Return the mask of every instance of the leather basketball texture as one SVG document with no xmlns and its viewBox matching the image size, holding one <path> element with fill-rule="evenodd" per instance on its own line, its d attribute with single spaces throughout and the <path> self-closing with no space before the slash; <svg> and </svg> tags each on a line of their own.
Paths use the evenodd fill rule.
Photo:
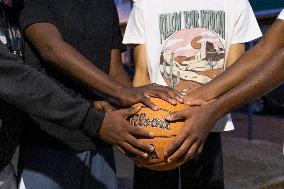
<svg viewBox="0 0 284 189">
<path fill-rule="evenodd" d="M 165 120 L 165 116 L 173 112 L 177 111 L 181 111 L 190 107 L 186 105 L 179 103 L 175 106 L 161 99 L 157 98 L 151 98 L 151 101 L 155 104 L 161 108 L 157 111 L 154 111 L 147 107 L 143 105 L 139 104 L 139 106 L 142 106 L 141 110 L 135 115 L 130 118 L 130 122 L 133 126 L 142 128 L 147 131 L 150 131 L 154 133 L 154 139 L 139 139 L 145 144 L 154 145 L 155 151 L 150 153 L 147 159 L 142 161 L 142 165 L 147 168 L 153 170 L 162 171 L 174 169 L 179 166 L 175 162 L 167 163 L 164 158 L 164 153 L 168 145 L 176 136 L 184 125 L 184 121 L 183 120 L 175 122 L 168 122 Z"/>
</svg>

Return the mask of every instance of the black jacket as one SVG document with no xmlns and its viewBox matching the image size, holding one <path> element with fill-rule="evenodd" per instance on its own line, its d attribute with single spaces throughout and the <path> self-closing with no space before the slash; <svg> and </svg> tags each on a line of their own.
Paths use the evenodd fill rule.
<svg viewBox="0 0 284 189">
<path fill-rule="evenodd" d="M 17 143 L 18 133 L 19 131 L 17 127 L 20 123 L 21 110 L 29 114 L 34 117 L 37 117 L 47 122 L 56 124 L 66 128 L 76 130 L 80 129 L 83 133 L 89 137 L 94 138 L 98 129 L 101 125 L 104 117 L 103 113 L 94 110 L 86 100 L 79 98 L 75 98 L 66 93 L 53 82 L 41 73 L 34 69 L 28 66 L 23 64 L 21 60 L 11 54 L 8 48 L 0 42 L 0 114 L 1 118 L 0 123 L 0 171 L 10 161 Z"/>
</svg>

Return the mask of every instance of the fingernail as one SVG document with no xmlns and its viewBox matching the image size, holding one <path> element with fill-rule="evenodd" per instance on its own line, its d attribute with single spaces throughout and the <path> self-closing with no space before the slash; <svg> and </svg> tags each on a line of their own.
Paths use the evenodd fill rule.
<svg viewBox="0 0 284 189">
<path fill-rule="evenodd" d="M 166 119 L 172 119 L 173 116 L 171 114 L 167 114 L 169 115 L 166 115 Z"/>
</svg>

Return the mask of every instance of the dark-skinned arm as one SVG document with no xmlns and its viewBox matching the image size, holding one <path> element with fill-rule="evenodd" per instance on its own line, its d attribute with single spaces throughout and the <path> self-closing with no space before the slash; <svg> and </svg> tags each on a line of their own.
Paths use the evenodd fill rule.
<svg viewBox="0 0 284 189">
<path fill-rule="evenodd" d="M 256 98 L 261 96 L 270 91 L 279 85 L 284 82 L 284 44 L 283 47 L 279 50 L 267 61 L 253 72 L 244 80 L 238 85 L 208 105 L 212 110 L 212 114 L 216 116 L 217 119 L 221 117 L 232 110 L 239 107 Z"/>
<path fill-rule="evenodd" d="M 126 105 L 132 105 L 139 102 L 142 102 L 153 109 L 159 108 L 153 104 L 149 99 L 150 96 L 158 96 L 174 104 L 176 102 L 170 98 L 180 99 L 181 97 L 179 93 L 173 90 L 170 90 L 158 85 L 150 85 L 143 87 L 139 87 L 135 88 L 131 87 L 127 87 L 114 80 L 108 75 L 103 72 L 99 69 L 70 45 L 65 42 L 58 30 L 53 24 L 47 23 L 39 23 L 29 26 L 25 31 L 25 36 L 33 45 L 37 50 L 42 58 L 47 62 L 53 65 L 89 86 L 116 98 Z"/>
<path fill-rule="evenodd" d="M 251 49 L 246 52 L 235 64 L 230 67 L 223 73 L 207 84 L 204 85 L 198 89 L 192 92 L 190 96 L 191 99 L 197 99 L 199 98 L 206 101 L 216 98 L 239 84 L 255 70 L 260 67 L 268 61 L 272 56 L 276 52 L 283 47 L 284 43 L 284 37 L 275 37 L 284 35 L 284 21 L 278 19 L 271 27 L 260 41 Z"/>
<path fill-rule="evenodd" d="M 232 89 L 228 88 L 222 93 L 229 91 L 209 104 L 198 107 L 193 107 L 185 111 L 175 113 L 168 116 L 168 120 L 186 119 L 187 125 L 187 131 L 183 131 L 190 134 L 182 134 L 176 139 L 175 143 L 171 144 L 165 156 L 168 157 L 175 153 L 170 159 L 171 160 L 182 162 L 194 157 L 202 151 L 203 143 L 209 133 L 212 129 L 217 120 L 233 109 L 246 103 L 250 100 L 259 96 L 283 81 L 283 54 L 284 40 L 279 38 L 275 41 L 275 36 L 284 36 L 284 25 L 283 21 L 278 20 L 264 37 L 258 44 L 245 54 L 220 77 L 213 81 L 216 87 L 227 84 L 231 87 L 233 82 L 234 86 Z M 178 146 L 184 141 L 185 141 L 181 147 Z M 207 85 L 209 86 L 206 90 L 214 85 Z M 187 149 L 183 149 L 183 145 L 187 147 Z M 226 78 L 231 82 L 227 83 Z M 175 152 L 178 147 L 179 151 Z M 239 79 L 240 76 L 243 79 Z M 215 83 L 214 81 L 220 81 Z M 189 149 L 188 146 L 192 146 Z"/>
</svg>

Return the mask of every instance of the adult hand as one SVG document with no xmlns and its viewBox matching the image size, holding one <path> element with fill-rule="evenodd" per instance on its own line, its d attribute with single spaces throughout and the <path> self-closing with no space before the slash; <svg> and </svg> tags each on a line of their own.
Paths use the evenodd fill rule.
<svg viewBox="0 0 284 189">
<path fill-rule="evenodd" d="M 202 106 L 207 104 L 208 102 L 198 98 L 194 98 L 190 96 L 185 96 L 184 99 L 184 104 L 186 104 L 190 106 Z"/>
<path fill-rule="evenodd" d="M 208 135 L 218 119 L 214 114 L 215 110 L 210 104 L 206 104 L 208 105 L 192 107 L 186 110 L 178 112 L 175 112 L 166 116 L 167 121 L 185 120 L 185 125 L 179 133 L 173 142 L 170 143 L 165 153 L 165 158 L 169 162 L 177 162 L 181 164 L 189 160 L 194 158 L 202 152 L 204 143 Z"/>
<path fill-rule="evenodd" d="M 116 110 L 109 102 L 105 101 L 94 101 L 94 108 L 97 110 L 105 112 L 115 111 Z"/>
<path fill-rule="evenodd" d="M 184 96 L 180 94 L 180 92 L 170 88 L 155 84 L 150 84 L 145 86 L 137 87 L 125 87 L 121 88 L 118 92 L 119 96 L 119 99 L 123 104 L 128 105 L 133 105 L 137 103 L 142 103 L 153 110 L 157 110 L 160 108 L 159 107 L 151 102 L 149 98 L 152 97 L 158 97 L 174 105 L 176 105 L 176 101 L 180 102 L 184 102 L 183 101 Z"/>
<path fill-rule="evenodd" d="M 97 135 L 103 140 L 117 148 L 125 154 L 130 154 L 136 157 L 145 158 L 149 157 L 147 152 L 151 152 L 154 150 L 153 146 L 144 144 L 136 138 L 153 138 L 153 133 L 144 131 L 140 128 L 132 126 L 127 120 L 128 117 L 137 113 L 141 108 L 139 107 L 132 108 L 119 110 L 106 113 L 105 118 L 101 127 Z"/>
</svg>

